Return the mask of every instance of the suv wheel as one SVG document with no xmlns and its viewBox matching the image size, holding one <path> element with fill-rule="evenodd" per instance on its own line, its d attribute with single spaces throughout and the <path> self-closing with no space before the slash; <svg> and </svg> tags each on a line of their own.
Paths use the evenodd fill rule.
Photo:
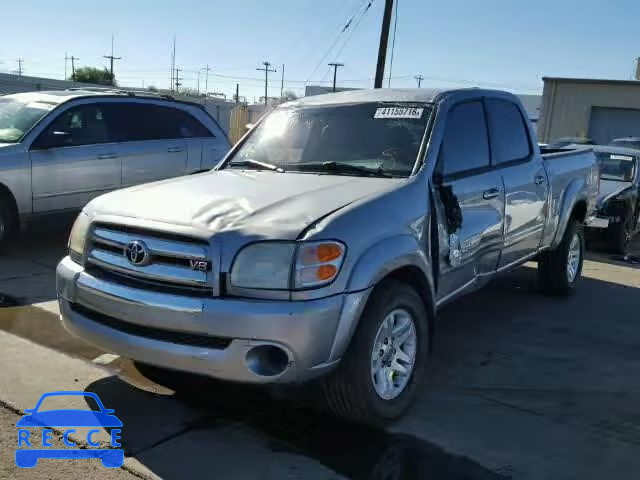
<svg viewBox="0 0 640 480">
<path fill-rule="evenodd" d="M 7 245 L 14 224 L 13 217 L 11 211 L 7 205 L 0 198 L 0 251 Z"/>
<path fill-rule="evenodd" d="M 584 232 L 581 224 L 575 220 L 571 220 L 566 229 L 561 243 L 555 250 L 543 252 L 538 259 L 538 275 L 541 288 L 548 293 L 563 295 L 571 293 L 581 276 L 585 246 Z"/>
<path fill-rule="evenodd" d="M 412 402 L 427 359 L 429 340 L 429 328 L 427 312 L 420 296 L 411 286 L 397 281 L 385 281 L 375 288 L 364 311 L 351 343 L 337 371 L 325 379 L 323 389 L 326 402 L 331 410 L 339 416 L 364 423 L 378 424 L 397 418 L 405 412 Z"/>
</svg>

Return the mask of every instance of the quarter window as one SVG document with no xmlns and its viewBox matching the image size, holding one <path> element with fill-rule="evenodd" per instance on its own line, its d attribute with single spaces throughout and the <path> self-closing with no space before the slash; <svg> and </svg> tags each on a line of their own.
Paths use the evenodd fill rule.
<svg viewBox="0 0 640 480">
<path fill-rule="evenodd" d="M 530 156 L 531 150 L 529 142 L 529 136 L 520 109 L 512 102 L 501 100 L 488 100 L 487 103 L 491 128 L 492 145 L 494 153 L 494 162 L 498 165 L 514 161 L 526 159 Z"/>
<path fill-rule="evenodd" d="M 451 175 L 486 167 L 490 166 L 487 129 L 483 105 L 481 101 L 471 101 L 454 106 L 449 113 L 445 127 L 445 131 L 440 152 L 442 175 Z"/>
</svg>

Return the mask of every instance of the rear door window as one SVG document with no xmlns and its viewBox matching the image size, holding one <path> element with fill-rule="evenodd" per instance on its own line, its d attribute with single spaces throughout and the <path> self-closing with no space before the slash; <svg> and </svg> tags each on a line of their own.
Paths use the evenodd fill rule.
<svg viewBox="0 0 640 480">
<path fill-rule="evenodd" d="M 491 99 L 487 102 L 491 132 L 492 146 L 494 154 L 494 164 L 499 165 L 514 161 L 525 160 L 531 156 L 531 148 L 525 122 L 520 110 L 515 104 L 510 101 Z"/>
<path fill-rule="evenodd" d="M 482 100 L 461 103 L 455 106 L 449 112 L 446 123 L 444 136 L 441 147 L 440 154 L 441 171 L 443 175 L 470 174 L 490 165 L 488 133 Z"/>
<path fill-rule="evenodd" d="M 173 113 L 173 109 L 152 104 L 138 103 L 115 102 L 109 104 L 108 110 L 113 138 L 120 142 L 161 140 L 181 138 L 179 123 L 177 117 Z"/>
</svg>

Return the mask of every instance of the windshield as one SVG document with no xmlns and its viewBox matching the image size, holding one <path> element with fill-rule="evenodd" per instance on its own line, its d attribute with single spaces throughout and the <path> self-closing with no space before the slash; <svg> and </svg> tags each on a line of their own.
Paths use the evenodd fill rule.
<svg viewBox="0 0 640 480">
<path fill-rule="evenodd" d="M 25 134 L 44 116 L 55 107 L 55 104 L 35 101 L 27 102 L 6 97 L 0 99 L 0 143 L 12 143 L 20 141 Z"/>
<path fill-rule="evenodd" d="M 622 147 L 627 148 L 640 149 L 640 139 L 617 139 L 610 142 L 609 145 L 612 146 Z"/>
<path fill-rule="evenodd" d="M 286 171 L 325 171 L 330 174 L 409 176 L 413 169 L 431 109 L 428 105 L 411 103 L 365 103 L 353 105 L 338 105 L 290 108 L 278 110 L 269 115 L 254 131 L 228 164 L 226 168 L 263 168 L 267 165 Z"/>
<path fill-rule="evenodd" d="M 611 180 L 616 181 L 631 182 L 634 177 L 637 160 L 634 156 L 616 154 L 602 153 L 597 153 L 600 166 L 600 178 L 604 180 Z"/>
</svg>

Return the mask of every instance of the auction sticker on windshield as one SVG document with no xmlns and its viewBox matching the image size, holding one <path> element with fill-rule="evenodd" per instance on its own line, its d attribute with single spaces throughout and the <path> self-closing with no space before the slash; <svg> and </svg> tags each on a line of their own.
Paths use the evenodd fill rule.
<svg viewBox="0 0 640 480">
<path fill-rule="evenodd" d="M 373 118 L 377 119 L 417 119 L 421 118 L 424 109 L 415 107 L 384 107 L 380 108 L 377 108 Z"/>
</svg>

